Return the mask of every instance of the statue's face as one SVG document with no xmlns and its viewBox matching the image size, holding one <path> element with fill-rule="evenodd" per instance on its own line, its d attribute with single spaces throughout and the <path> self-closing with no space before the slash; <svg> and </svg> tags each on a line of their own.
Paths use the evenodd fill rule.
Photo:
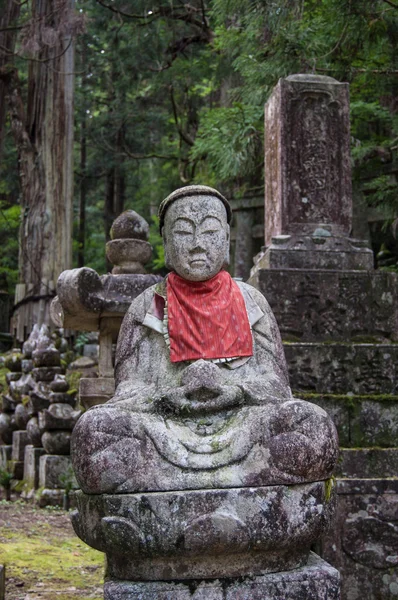
<svg viewBox="0 0 398 600">
<path fill-rule="evenodd" d="M 227 261 L 229 246 L 229 228 L 226 210 L 223 204 L 219 199 L 209 196 L 194 196 L 175 200 L 167 210 L 165 217 L 163 232 L 166 260 L 166 266 L 185 279 L 192 281 L 205 281 L 216 275 Z"/>
</svg>

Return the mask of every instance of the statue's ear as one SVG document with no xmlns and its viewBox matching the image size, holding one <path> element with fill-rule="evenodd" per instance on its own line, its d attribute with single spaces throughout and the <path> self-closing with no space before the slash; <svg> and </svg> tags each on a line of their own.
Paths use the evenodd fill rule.
<svg viewBox="0 0 398 600">
<path fill-rule="evenodd" d="M 168 270 L 173 270 L 173 268 L 170 257 L 168 247 L 166 234 L 165 229 L 163 226 L 161 233 L 163 240 L 164 251 L 165 265 Z"/>
<path fill-rule="evenodd" d="M 223 267 L 224 268 L 226 269 L 229 265 L 230 261 L 230 227 L 231 226 L 227 225 L 227 242 L 225 255 Z"/>
</svg>

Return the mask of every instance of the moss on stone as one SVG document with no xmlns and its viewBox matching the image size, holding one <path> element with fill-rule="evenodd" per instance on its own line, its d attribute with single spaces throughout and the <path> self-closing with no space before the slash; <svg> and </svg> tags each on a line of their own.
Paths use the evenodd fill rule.
<svg viewBox="0 0 398 600">
<path fill-rule="evenodd" d="M 325 481 L 325 501 L 328 502 L 330 501 L 334 487 L 335 487 L 335 478 L 333 475 L 332 477 Z"/>
<path fill-rule="evenodd" d="M 68 587 L 80 589 L 93 589 L 102 585 L 103 581 L 103 554 L 90 548 L 74 535 L 59 537 L 59 533 L 46 523 L 31 526 L 28 530 L 11 531 L 6 527 L 0 527 L 0 564 L 6 565 L 7 577 L 19 579 L 25 582 L 24 590 L 34 586 L 39 581 L 49 586 L 58 599 L 67 598 L 71 600 L 75 595 L 67 592 Z"/>
</svg>

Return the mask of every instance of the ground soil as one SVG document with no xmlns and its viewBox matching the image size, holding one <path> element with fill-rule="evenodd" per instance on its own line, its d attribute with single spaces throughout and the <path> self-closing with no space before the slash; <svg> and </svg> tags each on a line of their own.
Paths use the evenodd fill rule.
<svg viewBox="0 0 398 600">
<path fill-rule="evenodd" d="M 6 572 L 6 600 L 62 600 L 79 598 L 96 599 L 102 598 L 103 555 L 91 549 L 78 539 L 73 530 L 68 512 L 58 509 L 40 509 L 32 503 L 23 502 L 13 495 L 11 502 L 2 501 L 0 495 L 0 564 L 5 564 Z"/>
</svg>

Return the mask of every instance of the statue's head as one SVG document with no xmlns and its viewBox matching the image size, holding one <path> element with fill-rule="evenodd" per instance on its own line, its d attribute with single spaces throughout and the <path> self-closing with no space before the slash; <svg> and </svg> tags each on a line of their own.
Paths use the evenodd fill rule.
<svg viewBox="0 0 398 600">
<path fill-rule="evenodd" d="M 206 186 L 188 186 L 175 191 L 163 201 L 159 209 L 160 227 L 164 242 L 166 266 L 185 279 L 192 281 L 205 281 L 215 276 L 229 261 L 229 247 L 231 211 L 229 203 L 218 191 Z"/>
</svg>

